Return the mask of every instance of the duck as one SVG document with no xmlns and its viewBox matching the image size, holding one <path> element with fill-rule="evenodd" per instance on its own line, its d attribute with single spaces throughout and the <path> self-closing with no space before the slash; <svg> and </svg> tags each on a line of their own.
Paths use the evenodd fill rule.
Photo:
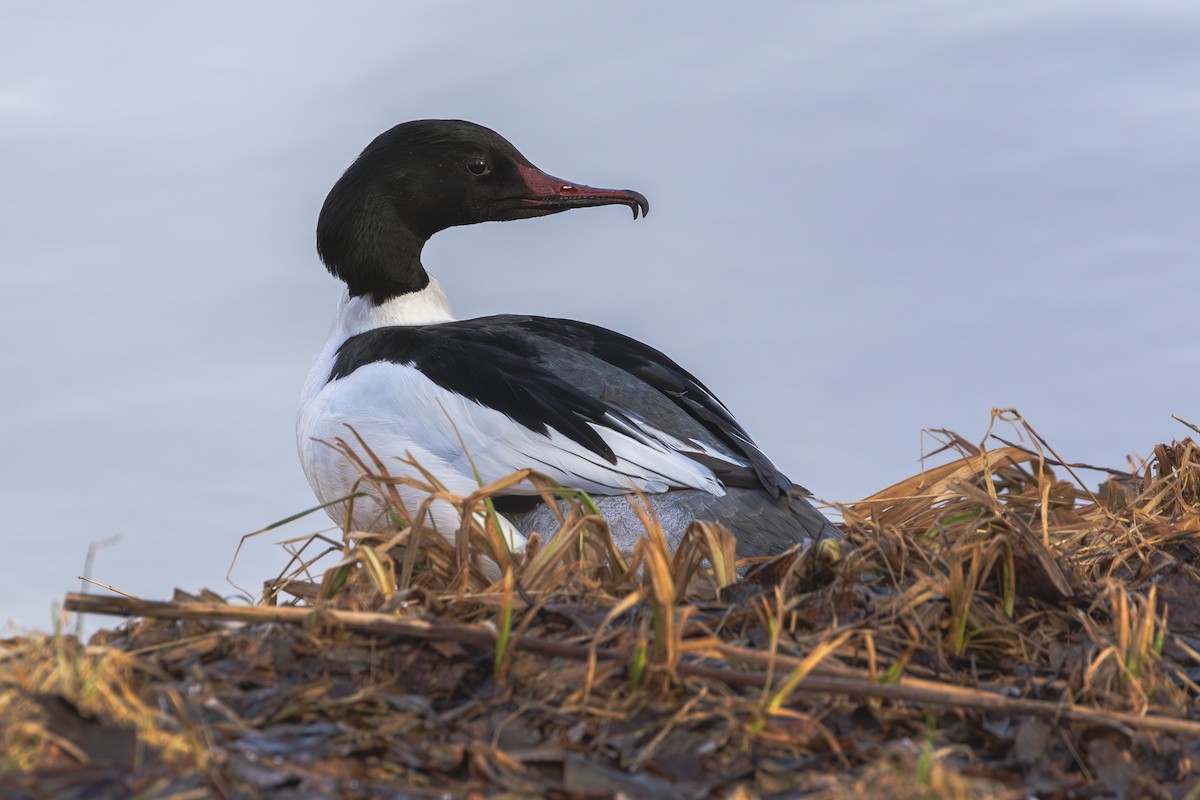
<svg viewBox="0 0 1200 800">
<path fill-rule="evenodd" d="M 588 207 L 624 205 L 636 219 L 649 213 L 648 199 L 634 190 L 597 188 L 549 176 L 492 129 L 464 120 L 417 120 L 398 124 L 372 140 L 334 184 L 320 211 L 316 229 L 317 253 L 330 274 L 344 283 L 330 334 L 304 382 L 297 420 L 297 443 L 302 468 L 316 496 L 335 523 L 361 530 L 381 530 L 393 524 L 380 497 L 336 502 L 363 488 L 360 471 L 344 448 L 361 458 L 377 457 L 391 475 L 422 479 L 422 470 L 460 497 L 522 469 L 532 469 L 565 487 L 588 492 L 605 518 L 619 548 L 630 552 L 646 528 L 634 505 L 642 497 L 674 547 L 693 519 L 723 524 L 736 536 L 738 558 L 772 555 L 840 533 L 811 503 L 809 492 L 780 472 L 715 394 L 690 373 L 652 346 L 602 327 L 574 320 L 511 314 L 456 320 L 443 288 L 422 263 L 422 249 L 434 234 L 460 225 L 535 218 Z M 527 482 L 493 498 L 498 520 L 510 547 L 519 552 L 534 532 L 546 538 L 558 531 L 559 518 Z M 426 523 L 451 540 L 462 524 L 458 507 L 410 485 L 399 485 L 400 496 L 410 514 L 426 503 Z"/>
</svg>

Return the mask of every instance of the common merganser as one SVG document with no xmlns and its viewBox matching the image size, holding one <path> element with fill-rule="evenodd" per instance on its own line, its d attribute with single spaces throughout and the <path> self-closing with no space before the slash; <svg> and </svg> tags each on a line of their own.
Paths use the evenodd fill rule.
<svg viewBox="0 0 1200 800">
<path fill-rule="evenodd" d="M 739 557 L 774 554 L 799 542 L 840 533 L 804 498 L 809 493 L 783 476 L 721 403 L 702 383 L 659 351 L 626 336 L 583 322 L 512 314 L 456 321 L 443 290 L 421 264 L 421 251 L 429 237 L 452 226 L 537 217 L 577 208 L 620 203 L 645 216 L 648 200 L 636 191 L 599 189 L 557 179 L 538 169 L 504 138 L 482 126 L 458 120 L 420 120 L 397 125 L 372 141 L 335 184 L 323 205 L 317 227 L 317 250 L 327 269 L 346 284 L 330 335 L 304 386 L 297 424 L 299 454 L 305 474 L 321 503 L 351 494 L 361 474 L 330 442 L 356 442 L 349 425 L 394 474 L 420 476 L 404 461 L 408 455 L 453 492 L 463 495 L 523 468 L 533 468 L 565 486 L 588 491 L 601 508 L 620 547 L 629 551 L 644 529 L 629 500 L 635 490 L 644 493 L 674 546 L 693 518 L 723 523 L 736 534 Z M 504 532 L 518 550 L 533 530 L 547 537 L 557 531 L 557 519 L 529 486 L 495 500 Z M 458 511 L 449 502 L 431 504 L 427 522 L 451 539 L 460 526 Z M 353 508 L 352 527 L 370 531 L 388 523 L 380 505 L 358 499 Z M 410 513 L 427 498 L 415 488 L 399 487 Z M 330 517 L 344 525 L 346 505 L 329 505 Z"/>
</svg>

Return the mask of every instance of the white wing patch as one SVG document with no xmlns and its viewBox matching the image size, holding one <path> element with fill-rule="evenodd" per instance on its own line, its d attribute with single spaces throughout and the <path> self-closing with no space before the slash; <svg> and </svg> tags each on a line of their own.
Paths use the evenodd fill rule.
<svg viewBox="0 0 1200 800">
<path fill-rule="evenodd" d="M 712 448 L 706 444 L 694 438 L 689 438 L 686 442 L 649 424 L 646 420 L 631 412 L 625 412 L 626 416 L 634 423 L 641 434 L 654 440 L 671 451 L 679 453 L 690 453 L 705 456 L 744 468 L 751 468 L 751 463 L 746 460 Z"/>
</svg>

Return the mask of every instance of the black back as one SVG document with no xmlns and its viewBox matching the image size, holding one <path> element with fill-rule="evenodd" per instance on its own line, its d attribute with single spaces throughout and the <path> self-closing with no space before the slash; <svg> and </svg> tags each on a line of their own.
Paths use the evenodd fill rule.
<svg viewBox="0 0 1200 800">
<path fill-rule="evenodd" d="M 590 425 L 606 426 L 637 438 L 641 435 L 631 416 L 681 440 L 694 439 L 712 449 L 748 462 L 747 469 L 704 454 L 682 453 L 712 469 L 725 486 L 765 489 L 773 496 L 792 491 L 802 491 L 773 465 L 720 401 L 701 382 L 662 353 L 629 337 L 586 323 L 542 317 L 503 315 L 431 325 L 384 327 L 351 337 L 339 349 L 329 380 L 345 377 L 364 365 L 383 361 L 414 366 L 439 386 L 497 410 L 534 431 L 545 433 L 550 427 L 613 463 L 616 456 Z"/>
</svg>

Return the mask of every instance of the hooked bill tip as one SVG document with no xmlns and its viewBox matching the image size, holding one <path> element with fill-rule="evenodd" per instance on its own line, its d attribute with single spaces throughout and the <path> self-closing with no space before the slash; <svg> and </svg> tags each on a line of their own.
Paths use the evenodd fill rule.
<svg viewBox="0 0 1200 800">
<path fill-rule="evenodd" d="M 642 217 L 648 216 L 649 210 L 649 204 L 645 196 L 637 192 L 631 190 L 627 190 L 630 197 L 633 201 L 630 205 L 634 220 L 639 219 L 639 210 Z"/>
</svg>

